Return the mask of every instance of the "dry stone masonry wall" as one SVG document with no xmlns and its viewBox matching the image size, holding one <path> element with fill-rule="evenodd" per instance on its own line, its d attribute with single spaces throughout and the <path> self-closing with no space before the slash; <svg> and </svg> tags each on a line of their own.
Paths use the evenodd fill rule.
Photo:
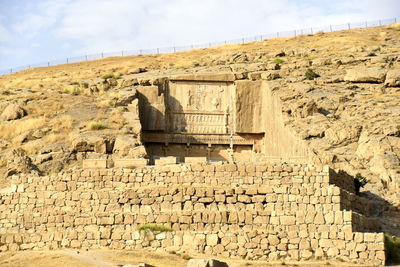
<svg viewBox="0 0 400 267">
<path fill-rule="evenodd" d="M 210 255 L 256 259 L 276 259 L 281 258 L 299 260 L 331 258 L 360 263 L 385 264 L 384 237 L 375 224 L 362 214 L 352 210 L 352 200 L 358 198 L 353 193 L 334 185 L 332 171 L 327 167 L 299 164 L 260 164 L 228 163 L 200 164 L 196 163 L 164 166 L 149 166 L 132 169 L 76 169 L 55 176 L 41 177 L 29 175 L 13 176 L 13 185 L 10 192 L 0 194 L 0 250 L 51 249 L 66 247 L 73 248 L 99 248 L 130 249 L 147 248 L 155 250 L 169 250 L 204 253 Z M 138 227 L 147 224 L 168 225 L 172 231 L 139 231 Z"/>
</svg>

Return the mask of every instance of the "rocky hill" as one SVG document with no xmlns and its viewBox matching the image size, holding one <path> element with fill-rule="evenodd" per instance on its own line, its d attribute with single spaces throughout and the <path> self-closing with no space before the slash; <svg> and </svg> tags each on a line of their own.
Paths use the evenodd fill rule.
<svg viewBox="0 0 400 267">
<path fill-rule="evenodd" d="M 364 194 L 380 203 L 376 215 L 382 217 L 389 216 L 396 223 L 400 216 L 395 207 L 400 205 L 400 23 L 382 27 L 298 36 L 293 38 L 279 38 L 246 44 L 215 47 L 171 54 L 118 57 L 44 68 L 35 68 L 0 77 L 0 164 L 3 187 L 8 184 L 7 176 L 21 172 L 35 172 L 50 174 L 78 165 L 82 158 L 132 155 L 143 157 L 146 153 L 140 142 L 140 124 L 135 114 L 135 91 L 130 87 L 138 85 L 155 85 L 163 81 L 163 77 L 176 74 L 202 72 L 232 72 L 238 77 L 254 80 L 267 80 L 270 87 L 280 96 L 285 123 L 302 140 L 307 143 L 314 156 L 314 160 L 353 175 L 359 174 L 369 181 L 364 189 Z M 386 210 L 381 207 L 393 207 Z"/>
</svg>

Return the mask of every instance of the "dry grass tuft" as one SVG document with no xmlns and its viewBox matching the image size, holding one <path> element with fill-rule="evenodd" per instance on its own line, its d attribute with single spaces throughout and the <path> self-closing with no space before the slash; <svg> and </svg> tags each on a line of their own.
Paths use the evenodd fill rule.
<svg viewBox="0 0 400 267">
<path fill-rule="evenodd" d="M 39 118 L 35 118 L 22 120 L 18 120 L 7 123 L 4 123 L 0 125 L 0 138 L 5 139 L 10 139 L 22 133 L 27 131 L 41 128 L 45 126 L 46 122 L 45 118 L 41 117 Z"/>
<path fill-rule="evenodd" d="M 109 128 L 107 127 L 109 126 L 105 123 L 100 121 L 92 121 L 87 124 L 89 125 L 87 125 L 90 130 L 101 130 Z"/>
<path fill-rule="evenodd" d="M 51 127 L 54 133 L 60 133 L 68 131 L 73 128 L 73 120 L 71 116 L 67 115 L 63 115 L 52 120 L 50 122 Z"/>
</svg>

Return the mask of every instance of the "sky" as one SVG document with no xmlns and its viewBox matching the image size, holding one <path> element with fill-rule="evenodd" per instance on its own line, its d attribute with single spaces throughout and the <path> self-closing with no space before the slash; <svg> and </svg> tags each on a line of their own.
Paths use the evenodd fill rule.
<svg viewBox="0 0 400 267">
<path fill-rule="evenodd" d="M 0 71 L 25 65 L 46 62 L 61 59 L 60 63 L 69 57 L 108 52 L 145 49 L 161 47 L 181 46 L 235 39 L 251 36 L 305 28 L 395 18 L 400 22 L 400 0 L 239 0 L 0 0 Z"/>
</svg>

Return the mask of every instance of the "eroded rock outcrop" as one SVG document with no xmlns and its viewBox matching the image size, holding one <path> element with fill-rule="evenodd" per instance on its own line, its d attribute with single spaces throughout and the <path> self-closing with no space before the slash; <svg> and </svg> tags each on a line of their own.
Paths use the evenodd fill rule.
<svg viewBox="0 0 400 267">
<path fill-rule="evenodd" d="M 26 153 L 23 149 L 19 148 L 15 149 L 14 149 L 7 154 L 7 164 L 6 168 L 7 168 L 6 176 L 10 176 L 16 174 L 25 173 L 39 173 L 37 167 L 33 164 L 31 159 Z"/>
</svg>

